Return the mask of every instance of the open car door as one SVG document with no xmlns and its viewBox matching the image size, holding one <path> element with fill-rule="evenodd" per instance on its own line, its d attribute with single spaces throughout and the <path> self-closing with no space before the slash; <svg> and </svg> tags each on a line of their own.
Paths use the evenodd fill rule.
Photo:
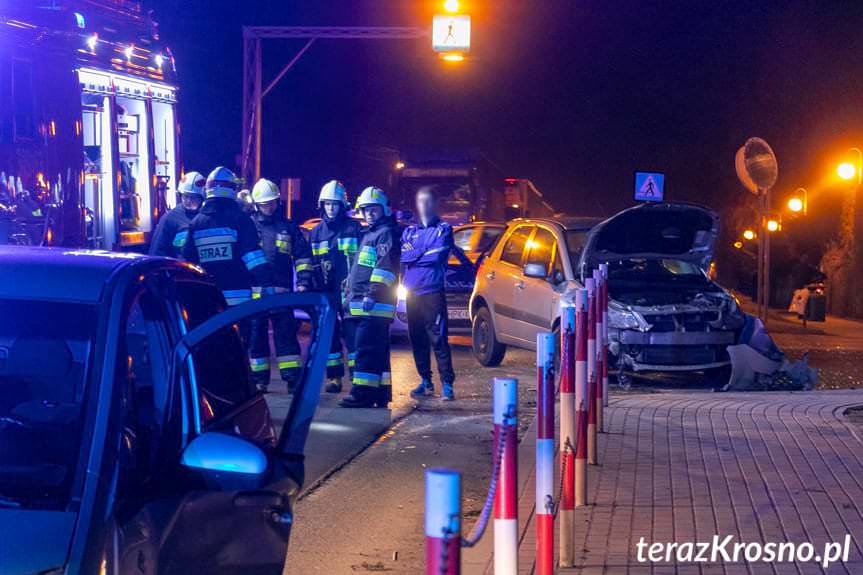
<svg viewBox="0 0 863 575">
<path fill-rule="evenodd" d="M 204 321 L 182 337 L 175 349 L 172 364 L 173 381 L 179 381 L 180 401 L 190 423 L 183 431 L 184 441 L 177 477 L 189 488 L 175 508 L 162 536 L 159 552 L 159 573 L 257 574 L 282 572 L 293 518 L 293 505 L 304 479 L 304 448 L 319 401 L 336 315 L 322 294 L 293 293 L 264 297 L 229 309 Z M 310 319 L 311 333 L 306 335 L 307 347 L 306 359 L 283 426 L 276 438 L 262 394 L 253 392 L 247 401 L 226 407 L 219 404 L 219 393 L 204 393 L 198 354 L 204 354 L 211 369 L 235 369 L 212 359 L 226 361 L 212 345 L 213 338 L 232 336 L 237 339 L 251 319 L 265 319 L 275 313 L 293 313 L 294 308 L 304 310 Z M 239 385 L 252 385 L 249 380 Z"/>
</svg>

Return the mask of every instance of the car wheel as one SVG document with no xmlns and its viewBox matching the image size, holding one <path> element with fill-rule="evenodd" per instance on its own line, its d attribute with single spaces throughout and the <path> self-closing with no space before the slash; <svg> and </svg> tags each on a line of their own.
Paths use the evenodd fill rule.
<svg viewBox="0 0 863 575">
<path fill-rule="evenodd" d="M 479 363 L 484 366 L 491 367 L 499 365 L 503 359 L 506 351 L 506 346 L 497 341 L 493 326 L 489 309 L 486 307 L 481 307 L 478 311 L 474 319 L 472 326 L 472 347 L 474 355 Z"/>
</svg>

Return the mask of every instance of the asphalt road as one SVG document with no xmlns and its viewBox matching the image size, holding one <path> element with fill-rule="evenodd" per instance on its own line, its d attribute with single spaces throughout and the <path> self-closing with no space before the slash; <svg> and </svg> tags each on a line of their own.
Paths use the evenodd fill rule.
<svg viewBox="0 0 863 575">
<path fill-rule="evenodd" d="M 379 572 L 396 573 L 415 573 L 423 571 L 423 539 L 422 526 L 423 470 L 429 467 L 450 467 L 462 471 L 466 523 L 481 510 L 491 471 L 491 378 L 507 376 L 519 378 L 521 432 L 526 429 L 535 412 L 534 353 L 511 349 L 500 368 L 482 368 L 473 358 L 466 337 L 452 336 L 457 402 L 443 402 L 437 397 L 414 401 L 408 393 L 418 382 L 409 346 L 404 340 L 393 343 L 393 409 L 344 409 L 337 406 L 338 396 L 324 395 L 307 446 L 307 481 L 296 510 L 296 519 L 285 572 L 290 574 Z M 267 397 L 278 423 L 284 417 L 288 404 L 288 395 L 275 380 Z"/>
</svg>

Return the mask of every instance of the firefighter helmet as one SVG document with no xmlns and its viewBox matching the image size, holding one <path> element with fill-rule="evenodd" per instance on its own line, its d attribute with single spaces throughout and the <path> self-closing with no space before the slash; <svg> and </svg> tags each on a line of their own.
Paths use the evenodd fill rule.
<svg viewBox="0 0 863 575">
<path fill-rule="evenodd" d="M 357 200 L 356 204 L 356 208 L 361 209 L 366 206 L 371 205 L 379 205 L 383 207 L 385 216 L 389 216 L 391 212 L 389 201 L 384 192 L 379 188 L 371 185 L 363 190 Z"/>
<path fill-rule="evenodd" d="M 318 206 L 321 207 L 324 201 L 332 201 L 341 202 L 345 208 L 349 207 L 346 188 L 342 183 L 336 180 L 331 180 L 324 185 L 321 189 L 318 202 Z"/>
<path fill-rule="evenodd" d="M 237 199 L 237 184 L 235 176 L 230 170 L 223 166 L 219 166 L 212 171 L 207 178 L 206 183 L 206 198 L 219 197 L 233 199 Z"/>
<path fill-rule="evenodd" d="M 272 181 L 262 178 L 254 185 L 251 194 L 253 201 L 257 204 L 266 203 L 280 198 L 279 188 Z"/>
<path fill-rule="evenodd" d="M 206 180 L 201 173 L 193 171 L 184 175 L 178 186 L 178 192 L 182 194 L 194 194 L 203 197 L 205 194 L 205 189 Z"/>
</svg>

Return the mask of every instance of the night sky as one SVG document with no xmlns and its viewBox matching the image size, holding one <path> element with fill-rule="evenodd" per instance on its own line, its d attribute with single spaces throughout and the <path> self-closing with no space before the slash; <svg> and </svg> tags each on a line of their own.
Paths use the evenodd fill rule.
<svg viewBox="0 0 863 575">
<path fill-rule="evenodd" d="M 735 150 L 751 135 L 770 141 L 780 160 L 779 197 L 802 185 L 819 189 L 810 202 L 813 214 L 805 237 L 825 237 L 835 223 L 838 193 L 822 183 L 851 144 L 863 147 L 863 2 L 723 2 L 719 1 L 643 2 L 536 0 L 474 0 L 461 3 L 474 16 L 474 52 L 461 66 L 445 65 L 433 57 L 428 41 L 318 41 L 264 102 L 264 174 L 270 177 L 300 176 L 307 192 L 334 176 L 356 187 L 382 182 L 359 181 L 386 169 L 377 149 L 478 147 L 507 175 L 530 178 L 557 205 L 577 214 L 610 214 L 631 204 L 634 170 L 664 170 L 668 198 L 706 203 L 724 211 L 746 197 L 732 168 Z M 241 96 L 241 24 L 427 26 L 438 2 L 398 0 L 231 1 L 219 0 L 150 0 L 144 5 L 155 10 L 164 40 L 173 47 L 183 90 L 183 145 L 186 168 L 207 171 L 217 163 L 232 163 L 239 149 Z M 264 49 L 264 83 L 301 47 L 303 41 L 268 41 Z"/>
</svg>

